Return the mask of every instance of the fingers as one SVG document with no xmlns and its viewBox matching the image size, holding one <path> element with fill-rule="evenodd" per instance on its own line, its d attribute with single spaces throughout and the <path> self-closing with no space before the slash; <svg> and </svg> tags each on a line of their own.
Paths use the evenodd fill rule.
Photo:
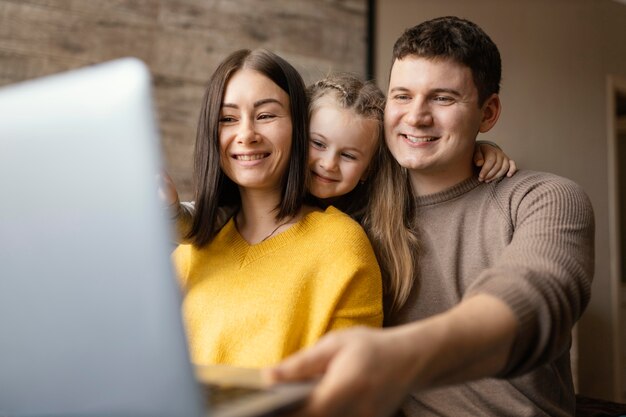
<svg viewBox="0 0 626 417">
<path fill-rule="evenodd" d="M 483 166 L 484 162 L 484 156 L 480 146 L 476 146 L 473 158 L 474 164 L 479 167 Z"/>
<path fill-rule="evenodd" d="M 487 183 L 505 176 L 510 177 L 514 175 L 518 170 L 514 160 L 509 159 L 503 154 L 488 154 L 479 174 L 479 181 L 483 181 Z"/>
<path fill-rule="evenodd" d="M 161 171 L 161 173 L 157 175 L 159 181 L 158 190 L 158 196 L 161 201 L 165 206 L 177 209 L 179 202 L 179 197 L 174 183 L 171 177 L 165 171 Z"/>
<path fill-rule="evenodd" d="M 516 164 L 514 160 L 509 160 L 509 168 L 506 174 L 507 177 L 512 177 L 517 171 L 518 170 Z"/>
<path fill-rule="evenodd" d="M 485 159 L 481 169 L 479 173 L 479 180 L 487 182 L 493 179 L 493 175 L 497 172 L 502 162 L 499 155 L 491 153 L 487 155 Z"/>
<path fill-rule="evenodd" d="M 311 379 L 317 377 L 325 372 L 329 363 L 337 349 L 332 342 L 327 342 L 327 339 L 331 336 L 327 336 L 316 345 L 309 349 L 295 354 L 286 359 L 275 367 L 264 370 L 264 376 L 273 382 Z"/>
<path fill-rule="evenodd" d="M 369 376 L 364 375 L 360 366 L 346 366 L 346 362 L 350 362 L 351 359 L 345 358 L 336 358 L 331 364 L 324 377 L 314 391 L 307 406 L 306 411 L 308 416 L 323 417 L 341 417 L 355 415 L 362 415 L 362 410 L 360 410 L 359 402 L 368 402 L 363 397 L 362 393 L 358 386 L 363 385 L 363 379 Z"/>
</svg>

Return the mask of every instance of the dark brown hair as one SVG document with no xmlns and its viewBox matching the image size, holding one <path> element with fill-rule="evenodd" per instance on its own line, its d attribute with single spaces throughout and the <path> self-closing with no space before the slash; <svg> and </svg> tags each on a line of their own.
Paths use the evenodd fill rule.
<svg viewBox="0 0 626 417">
<path fill-rule="evenodd" d="M 199 247 L 209 243 L 217 232 L 217 220 L 218 206 L 240 206 L 240 197 L 237 185 L 224 174 L 220 165 L 219 128 L 219 118 L 226 85 L 234 73 L 242 69 L 251 69 L 264 75 L 286 92 L 290 100 L 290 114 L 292 122 L 292 143 L 290 160 L 281 185 L 281 201 L 276 210 L 277 220 L 296 215 L 301 208 L 306 194 L 306 178 L 308 154 L 308 117 L 305 85 L 300 75 L 294 67 L 282 58 L 270 51 L 261 49 L 252 50 L 237 50 L 224 59 L 209 79 L 204 96 L 198 124 L 194 157 L 194 185 L 196 208 L 187 238 Z"/>
<path fill-rule="evenodd" d="M 497 47 L 488 35 L 475 23 L 453 16 L 446 16 L 427 21 L 406 30 L 398 39 L 394 45 L 393 52 L 393 61 L 400 60 L 406 56 L 411 55 L 427 58 L 446 58 L 451 59 L 470 68 L 479 96 L 479 107 L 494 93 L 499 93 L 501 77 L 501 58 Z"/>
</svg>

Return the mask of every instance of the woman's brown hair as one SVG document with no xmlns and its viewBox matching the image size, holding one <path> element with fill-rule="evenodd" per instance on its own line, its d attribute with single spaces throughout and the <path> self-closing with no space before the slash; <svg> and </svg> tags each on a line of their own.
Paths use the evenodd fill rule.
<svg viewBox="0 0 626 417">
<path fill-rule="evenodd" d="M 305 85 L 300 75 L 294 67 L 282 58 L 266 49 L 252 50 L 237 50 L 224 59 L 209 79 L 204 96 L 198 124 L 194 156 L 194 181 L 195 209 L 190 230 L 186 237 L 196 246 L 200 247 L 210 242 L 217 232 L 218 207 L 241 205 L 238 186 L 224 174 L 220 165 L 219 130 L 219 119 L 224 93 L 228 82 L 234 73 L 242 69 L 251 69 L 264 75 L 286 92 L 290 100 L 290 114 L 292 122 L 292 146 L 289 164 L 281 185 L 281 201 L 276 210 L 276 220 L 296 215 L 301 208 L 306 194 L 306 178 L 308 155 L 308 115 Z"/>
</svg>

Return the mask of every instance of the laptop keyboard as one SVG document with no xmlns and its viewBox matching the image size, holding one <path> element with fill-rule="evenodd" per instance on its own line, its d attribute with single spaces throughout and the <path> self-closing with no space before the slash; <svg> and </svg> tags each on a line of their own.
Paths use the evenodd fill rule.
<svg viewBox="0 0 626 417">
<path fill-rule="evenodd" d="M 257 394 L 264 391 L 263 389 L 237 386 L 227 386 L 205 383 L 203 386 L 206 400 L 211 407 L 218 407 L 227 403 L 233 404 L 232 403 Z"/>
</svg>

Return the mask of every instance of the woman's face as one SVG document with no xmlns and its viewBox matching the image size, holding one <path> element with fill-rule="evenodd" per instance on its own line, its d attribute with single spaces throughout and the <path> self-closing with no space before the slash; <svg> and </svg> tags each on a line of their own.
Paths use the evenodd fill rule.
<svg viewBox="0 0 626 417">
<path fill-rule="evenodd" d="M 221 108 L 219 123 L 219 135 L 221 167 L 225 174 L 234 182 L 242 188 L 279 190 L 282 178 L 289 163 L 292 140 L 292 122 L 290 114 L 290 100 L 286 92 L 264 75 L 252 69 L 243 69 L 235 72 L 227 83 Z"/>
<path fill-rule="evenodd" d="M 322 199 L 327 199 L 341 196 L 346 194 L 354 189 L 360 180 L 364 180 L 367 174 L 367 169 L 378 146 L 379 126 L 377 120 L 361 117 L 352 110 L 340 107 L 332 96 L 324 96 L 318 99 L 311 114 L 310 129 L 309 168 L 311 175 L 309 189 L 311 194 Z"/>
</svg>

